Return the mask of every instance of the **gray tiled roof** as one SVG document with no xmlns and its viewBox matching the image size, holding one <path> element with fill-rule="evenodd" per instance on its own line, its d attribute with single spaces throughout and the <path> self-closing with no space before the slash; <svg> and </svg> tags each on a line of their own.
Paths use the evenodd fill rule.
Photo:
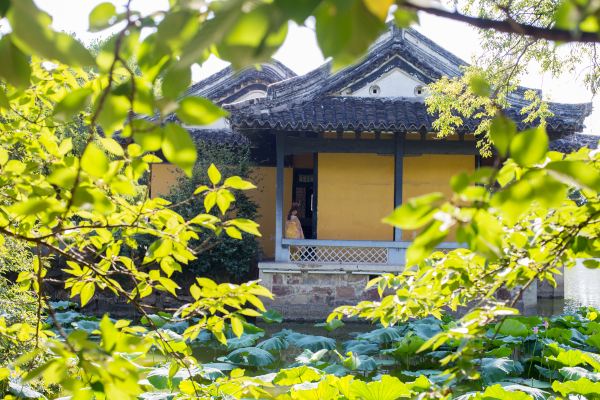
<svg viewBox="0 0 600 400">
<path fill-rule="evenodd" d="M 395 68 L 399 68 L 423 83 L 431 83 L 443 76 L 460 76 L 462 67 L 468 64 L 453 55 L 412 29 L 401 30 L 392 26 L 372 47 L 368 53 L 359 63 L 334 73 L 328 63 L 305 75 L 294 77 L 269 85 L 266 98 L 247 101 L 227 106 L 231 113 L 230 122 L 235 129 L 327 130 L 384 130 L 407 131 L 424 129 L 429 131 L 433 130 L 432 123 L 437 117 L 428 113 L 422 101 L 417 98 L 387 98 L 340 96 L 342 89 L 353 90 L 362 86 Z M 575 104 L 550 103 L 550 109 L 555 115 L 548 120 L 548 129 L 554 133 L 567 134 L 582 131 L 584 119 L 591 113 L 591 103 Z M 531 125 L 523 122 L 524 116 L 519 112 L 529 102 L 524 99 L 525 88 L 520 87 L 508 98 L 512 105 L 506 112 L 518 122 L 521 128 Z M 478 120 L 466 120 L 463 125 L 463 131 L 474 131 Z"/>
<path fill-rule="evenodd" d="M 276 60 L 272 60 L 271 62 L 246 68 L 236 71 L 230 66 L 194 84 L 185 92 L 184 97 L 193 96 L 199 96 L 208 98 L 218 104 L 228 103 L 234 101 L 245 93 L 246 89 L 260 89 L 266 91 L 269 84 L 282 81 L 296 76 L 296 74 L 284 65 Z"/>
<path fill-rule="evenodd" d="M 460 77 L 461 68 L 468 64 L 412 29 L 401 30 L 393 26 L 372 45 L 367 54 L 359 63 L 334 73 L 329 62 L 303 76 L 297 76 L 281 63 L 275 61 L 260 68 L 248 68 L 236 73 L 228 68 L 192 86 L 185 94 L 207 97 L 228 109 L 230 113 L 229 122 L 233 129 L 192 129 L 193 136 L 230 143 L 248 139 L 240 133 L 257 130 L 322 131 L 394 131 L 399 132 L 422 131 L 434 131 L 433 123 L 437 117 L 428 113 L 423 100 L 415 97 L 356 97 L 339 95 L 344 90 L 358 88 L 395 68 L 399 68 L 423 83 L 433 82 L 443 76 Z M 547 120 L 548 131 L 553 139 L 551 148 L 566 151 L 584 146 L 597 147 L 596 136 L 576 134 L 584 128 L 584 120 L 592 111 L 591 103 L 573 104 L 549 103 L 550 110 L 554 115 Z M 539 122 L 525 123 L 520 111 L 529 102 L 524 99 L 525 88 L 520 87 L 508 97 L 511 105 L 505 112 L 518 123 L 520 129 L 524 129 Z M 236 102 L 246 92 L 254 89 L 257 84 L 268 93 L 265 98 Z M 464 133 L 473 132 L 479 123 L 477 119 L 466 119 L 459 131 Z"/>
<path fill-rule="evenodd" d="M 282 106 L 268 113 L 245 112 L 241 110 L 233 110 L 230 119 L 231 124 L 237 129 L 264 129 L 329 131 L 344 130 L 371 131 L 434 131 L 433 124 L 437 116 L 428 113 L 424 102 L 405 98 L 364 98 L 332 96 L 317 99 L 301 104 Z M 555 115 L 547 120 L 548 131 L 553 132 L 572 133 L 582 130 L 584 118 L 590 113 L 590 104 L 575 105 L 550 103 L 549 108 Z M 532 123 L 525 123 L 519 109 L 511 108 L 506 111 L 510 117 L 519 123 L 520 130 L 536 125 L 537 120 Z M 459 132 L 473 132 L 479 123 L 477 119 L 465 119 Z"/>
</svg>

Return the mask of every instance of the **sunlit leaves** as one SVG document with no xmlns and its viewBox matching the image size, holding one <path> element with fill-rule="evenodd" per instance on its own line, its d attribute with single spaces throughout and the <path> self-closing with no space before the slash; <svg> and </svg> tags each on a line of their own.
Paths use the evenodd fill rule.
<svg viewBox="0 0 600 400">
<path fill-rule="evenodd" d="M 163 132 L 162 151 L 167 160 L 181 168 L 190 177 L 197 157 L 195 145 L 188 131 L 176 124 L 171 123 L 166 125 Z"/>
<path fill-rule="evenodd" d="M 501 156 L 505 157 L 507 154 L 511 144 L 511 142 L 516 133 L 516 124 L 509 118 L 501 114 L 499 114 L 492 120 L 489 133 L 490 139 L 498 151 Z"/>
<path fill-rule="evenodd" d="M 325 57 L 333 57 L 333 68 L 339 68 L 348 64 L 364 53 L 368 47 L 385 28 L 384 21 L 369 11 L 362 0 L 328 0 L 322 2 L 315 12 L 316 20 L 316 32 L 319 45 Z"/>
<path fill-rule="evenodd" d="M 116 16 L 116 8 L 114 4 L 108 2 L 104 2 L 96 6 L 91 12 L 89 16 L 89 25 L 90 31 L 99 31 L 104 29 L 110 26 L 112 21 Z"/>
<path fill-rule="evenodd" d="M 194 126 L 195 125 L 208 125 L 227 115 L 225 111 L 215 105 L 208 99 L 199 97 L 187 97 L 181 101 L 177 113 L 179 119 L 186 124 Z"/>
<path fill-rule="evenodd" d="M 168 69 L 164 76 L 162 83 L 162 94 L 168 98 L 175 99 L 185 90 L 190 86 L 191 80 L 191 70 L 189 67 L 179 68 L 175 65 Z M 195 111 L 189 109 L 181 112 L 185 113 L 193 112 Z M 194 104 L 191 104 L 187 107 L 194 108 Z M 216 107 L 211 102 L 211 106 Z"/>
<path fill-rule="evenodd" d="M 420 228 L 432 220 L 433 217 L 437 210 L 437 206 L 445 199 L 442 193 L 433 193 L 411 199 L 399 207 L 390 215 L 384 218 L 383 222 L 405 229 L 416 229 Z"/>
<path fill-rule="evenodd" d="M 92 142 L 86 148 L 82 156 L 81 161 L 81 167 L 84 171 L 93 176 L 99 178 L 103 176 L 108 172 L 109 166 L 109 161 L 107 157 L 103 151 L 96 144 Z"/>
<path fill-rule="evenodd" d="M 368 10 L 383 21 L 385 21 L 387 17 L 390 6 L 393 4 L 394 0 L 363 0 L 364 3 Z"/>
<path fill-rule="evenodd" d="M 220 172 L 214 164 L 211 164 L 207 170 L 208 176 L 212 184 L 215 185 L 219 184 L 222 176 Z"/>
<path fill-rule="evenodd" d="M 16 43 L 22 50 L 50 59 L 54 59 L 66 64 L 74 66 L 86 66 L 93 65 L 94 61 L 88 50 L 79 42 L 71 36 L 65 33 L 58 33 L 51 30 L 50 26 L 51 18 L 45 13 L 39 10 L 35 5 L 32 0 L 21 0 L 13 3 L 8 12 L 7 16 L 11 26 Z"/>
<path fill-rule="evenodd" d="M 472 92 L 478 96 L 482 96 L 485 97 L 489 96 L 491 92 L 491 88 L 489 83 L 483 73 L 474 73 L 469 76 L 469 86 Z"/>
<path fill-rule="evenodd" d="M 30 81 L 31 69 L 26 55 L 14 45 L 11 39 L 11 35 L 4 35 L 0 40 L 0 57 L 3 61 L 0 65 L 0 77 L 4 78 L 9 83 L 18 88 L 23 88 L 28 86 Z"/>
<path fill-rule="evenodd" d="M 546 167 L 551 175 L 568 184 L 576 187 L 589 189 L 600 193 L 600 170 L 590 167 L 589 163 L 577 160 L 565 160 L 563 161 L 554 161 L 547 164 Z"/>
<path fill-rule="evenodd" d="M 97 121 L 102 128 L 106 136 L 110 136 L 120 129 L 122 129 L 130 108 L 130 104 L 127 98 L 123 96 L 108 94 L 103 101 L 101 108 L 99 103 L 95 105 L 99 109 Z"/>
<path fill-rule="evenodd" d="M 90 98 L 93 92 L 90 88 L 80 88 L 68 93 L 54 108 L 54 116 L 60 121 L 69 121 L 74 116 L 85 108 L 89 104 Z"/>
<path fill-rule="evenodd" d="M 246 12 L 236 15 L 232 13 L 230 18 L 236 18 L 231 24 L 229 30 L 217 46 L 218 56 L 230 62 L 237 68 L 263 61 L 267 61 L 287 37 L 287 22 L 280 13 L 274 13 L 266 4 L 261 4 Z"/>
<path fill-rule="evenodd" d="M 588 395 L 597 395 L 600 391 L 600 382 L 593 382 L 586 378 L 581 378 L 576 381 L 569 381 L 563 382 L 555 381 L 552 385 L 552 389 L 564 396 L 571 394 Z"/>
<path fill-rule="evenodd" d="M 510 155 L 520 166 L 531 166 L 542 161 L 548 149 L 549 144 L 549 140 L 544 128 L 542 127 L 537 127 L 519 133 L 514 137 L 510 143 Z"/>
</svg>

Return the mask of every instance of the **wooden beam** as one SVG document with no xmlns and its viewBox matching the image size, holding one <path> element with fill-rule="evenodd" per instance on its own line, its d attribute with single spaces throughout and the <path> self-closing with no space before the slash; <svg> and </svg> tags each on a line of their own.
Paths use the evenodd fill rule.
<svg viewBox="0 0 600 400">
<path fill-rule="evenodd" d="M 284 261 L 284 253 L 282 244 L 283 234 L 283 213 L 284 191 L 284 168 L 285 146 L 285 132 L 276 132 L 276 182 L 275 227 L 275 260 L 283 262 Z"/>
<path fill-rule="evenodd" d="M 404 134 L 398 132 L 395 136 L 395 156 L 394 179 L 394 209 L 402 204 L 403 188 L 403 166 L 405 142 Z M 402 230 L 398 228 L 394 228 L 394 241 L 402 241 Z"/>
<path fill-rule="evenodd" d="M 339 139 L 311 138 L 287 137 L 285 149 L 285 154 L 295 154 L 321 152 L 326 153 L 373 153 L 395 155 L 395 140 Z M 439 154 L 457 154 L 474 155 L 478 153 L 474 141 L 450 141 L 428 140 L 416 141 L 404 140 L 404 155 Z"/>
</svg>

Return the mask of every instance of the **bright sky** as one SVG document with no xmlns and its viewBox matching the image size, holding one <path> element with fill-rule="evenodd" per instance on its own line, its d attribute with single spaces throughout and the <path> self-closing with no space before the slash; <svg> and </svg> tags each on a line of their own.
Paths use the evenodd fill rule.
<svg viewBox="0 0 600 400">
<path fill-rule="evenodd" d="M 585 133 L 600 134 L 600 99 L 593 97 L 583 84 L 581 74 L 565 75 L 558 79 L 539 73 L 533 65 L 529 73 L 523 79 L 523 86 L 542 88 L 546 100 L 569 103 L 594 101 L 594 111 L 586 121 Z M 422 13 L 420 17 L 420 25 L 414 27 L 419 31 L 449 51 L 469 62 L 482 51 L 476 31 L 467 25 Z M 294 25 L 290 29 L 288 36 L 282 48 L 275 54 L 275 58 L 283 63 L 298 74 L 305 74 L 323 63 L 324 59 L 316 42 L 314 31 L 306 27 L 299 27 Z M 72 33 L 85 42 L 92 40 L 97 34 L 88 33 L 88 13 L 103 0 L 35 0 L 37 5 L 52 15 L 54 28 Z M 228 64 L 212 56 L 202 67 L 195 68 L 193 77 L 195 81 L 202 79 L 224 68 Z M 133 8 L 145 12 L 168 8 L 168 0 L 132 0 Z M 124 1 L 113 1 L 117 4 L 124 4 Z"/>
</svg>

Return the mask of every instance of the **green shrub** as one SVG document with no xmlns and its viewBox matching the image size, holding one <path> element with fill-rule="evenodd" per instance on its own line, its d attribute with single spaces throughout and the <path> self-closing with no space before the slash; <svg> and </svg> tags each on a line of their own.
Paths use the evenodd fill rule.
<svg viewBox="0 0 600 400">
<path fill-rule="evenodd" d="M 189 271 L 195 275 L 209 276 L 214 279 L 222 282 L 226 281 L 241 282 L 255 277 L 252 273 L 253 267 L 256 263 L 258 255 L 258 242 L 254 236 L 244 234 L 242 240 L 234 239 L 224 234 L 217 236 L 212 232 L 200 233 L 200 238 L 191 244 L 193 248 L 203 251 L 196 260 L 190 262 L 189 267 L 183 270 L 184 274 Z M 197 140 L 198 159 L 191 179 L 186 177 L 180 178 L 177 185 L 166 198 L 175 203 L 183 202 L 191 197 L 195 189 L 202 184 L 211 185 L 206 172 L 209 166 L 214 163 L 224 176 L 238 176 L 248 179 L 251 172 L 250 161 L 250 149 L 248 143 L 244 141 L 233 143 Z M 255 220 L 257 216 L 257 205 L 245 193 L 240 191 L 236 195 L 235 207 L 230 210 L 236 217 Z M 198 213 L 202 206 L 196 200 L 178 205 L 176 211 L 186 219 L 190 219 Z M 219 213 L 216 206 L 211 213 Z"/>
</svg>

